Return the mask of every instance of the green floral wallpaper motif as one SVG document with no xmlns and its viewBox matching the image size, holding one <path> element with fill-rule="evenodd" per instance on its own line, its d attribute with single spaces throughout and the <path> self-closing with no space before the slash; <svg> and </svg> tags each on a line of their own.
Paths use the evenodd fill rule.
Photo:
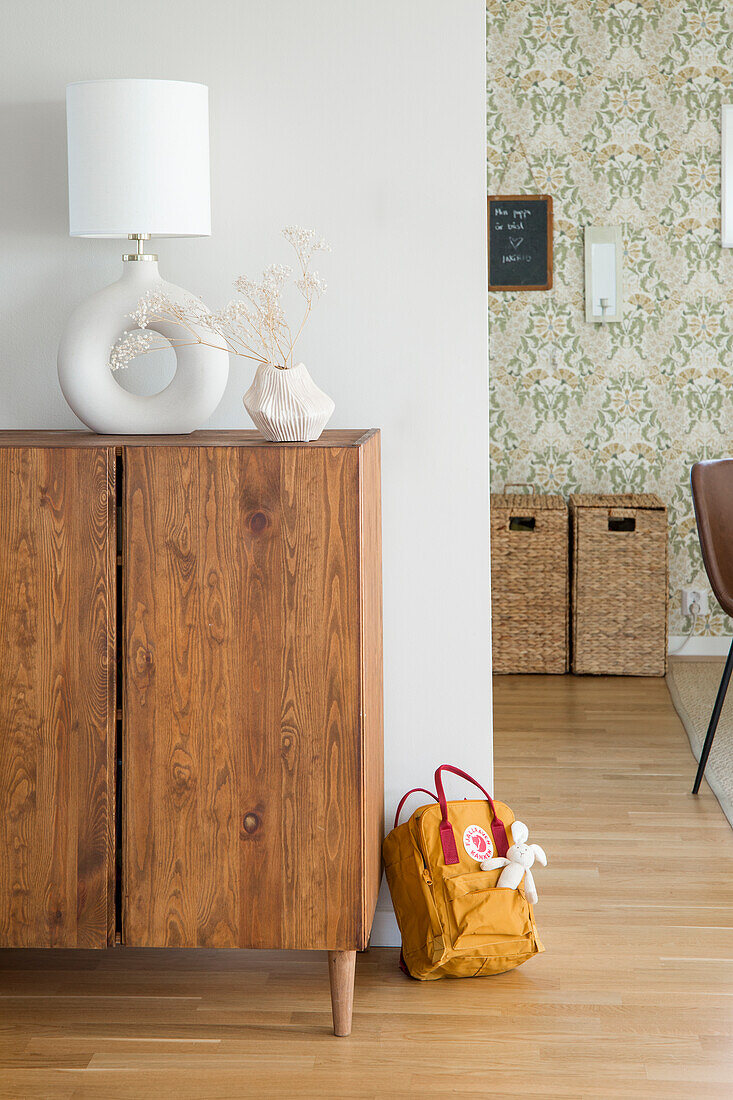
<svg viewBox="0 0 733 1100">
<path fill-rule="evenodd" d="M 487 0 L 487 190 L 507 193 L 545 191 L 553 195 L 555 216 L 554 289 L 550 292 L 492 293 L 489 297 L 491 368 L 491 453 L 493 486 L 499 490 L 505 481 L 529 481 L 546 491 L 656 491 L 670 507 L 671 632 L 679 634 L 690 628 L 679 609 L 679 588 L 704 581 L 689 493 L 689 467 L 696 459 L 733 453 L 733 251 L 720 248 L 720 104 L 733 101 L 733 2 L 718 0 Z M 602 327 L 584 321 L 583 227 L 587 224 L 620 224 L 624 235 L 625 316 L 623 322 Z M 733 626 L 715 607 L 697 629 L 704 634 L 733 634 Z"/>
</svg>

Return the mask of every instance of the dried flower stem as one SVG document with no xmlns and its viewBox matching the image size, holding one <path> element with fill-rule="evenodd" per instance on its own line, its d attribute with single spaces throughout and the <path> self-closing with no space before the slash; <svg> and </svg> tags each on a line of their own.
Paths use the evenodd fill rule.
<svg viewBox="0 0 733 1100">
<path fill-rule="evenodd" d="M 326 291 L 326 284 L 309 266 L 315 251 L 330 251 L 328 244 L 313 231 L 294 226 L 288 226 L 281 232 L 295 251 L 301 273 L 294 283 L 305 301 L 303 316 L 294 336 L 287 322 L 282 305 L 282 290 L 293 273 L 290 267 L 274 264 L 265 269 L 259 282 L 241 275 L 234 284 L 241 297 L 230 302 L 220 311 L 212 313 L 197 299 L 191 298 L 183 302 L 173 300 L 162 291 L 150 291 L 139 301 L 136 309 L 130 316 L 140 331 L 125 333 L 110 351 L 110 368 L 116 370 L 125 367 L 138 355 L 154 349 L 156 343 L 149 326 L 157 324 L 175 324 L 185 329 L 194 339 L 183 342 L 168 341 L 173 346 L 185 346 L 196 343 L 229 351 L 233 354 L 285 370 L 293 366 L 295 346 L 312 311 L 314 302 Z M 210 333 L 217 339 L 209 340 L 201 333 Z"/>
</svg>

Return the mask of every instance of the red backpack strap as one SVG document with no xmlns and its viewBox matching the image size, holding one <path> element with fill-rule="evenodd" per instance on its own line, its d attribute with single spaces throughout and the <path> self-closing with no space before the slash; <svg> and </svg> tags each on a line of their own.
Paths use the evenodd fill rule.
<svg viewBox="0 0 733 1100">
<path fill-rule="evenodd" d="M 425 788 L 417 787 L 408 791 L 401 799 L 397 808 L 393 827 L 396 828 L 398 824 L 399 816 L 405 802 L 412 793 L 420 792 L 424 793 L 437 802 L 439 801 L 437 795 Z"/>
<path fill-rule="evenodd" d="M 490 807 L 492 814 L 491 830 L 497 855 L 505 856 L 508 850 L 509 845 L 504 824 L 497 814 L 492 798 L 479 782 L 467 773 L 451 765 L 445 764 L 437 768 L 435 774 L 435 781 L 439 804 L 441 808 L 441 823 L 439 827 L 439 832 L 445 864 L 457 864 L 459 860 L 455 837 L 452 826 L 448 820 L 447 805 L 441 774 L 444 770 L 450 772 L 472 783 L 482 792 Z"/>
<path fill-rule="evenodd" d="M 412 976 L 408 969 L 404 957 L 404 953 L 401 947 L 400 952 L 398 965 L 400 970 L 407 976 L 411 978 Z"/>
</svg>

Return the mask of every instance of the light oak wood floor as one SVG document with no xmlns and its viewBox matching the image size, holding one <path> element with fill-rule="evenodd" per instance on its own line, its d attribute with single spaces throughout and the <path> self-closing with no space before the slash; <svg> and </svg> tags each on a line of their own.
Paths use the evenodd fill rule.
<svg viewBox="0 0 733 1100">
<path fill-rule="evenodd" d="M 371 950 L 358 959 L 353 1037 L 332 1038 L 326 957 L 308 954 L 151 952 L 123 950 L 101 953 L 0 952 L 0 1097 L 228 1099 L 243 1097 L 547 1097 L 583 1100 L 594 1097 L 730 1098 L 733 1094 L 733 834 L 707 787 L 696 801 L 689 793 L 695 766 L 662 680 L 507 677 L 495 681 L 496 790 L 531 827 L 531 838 L 547 847 L 550 865 L 538 871 L 538 923 L 547 952 L 510 974 L 485 979 L 416 983 L 397 972 L 395 951 Z"/>
</svg>

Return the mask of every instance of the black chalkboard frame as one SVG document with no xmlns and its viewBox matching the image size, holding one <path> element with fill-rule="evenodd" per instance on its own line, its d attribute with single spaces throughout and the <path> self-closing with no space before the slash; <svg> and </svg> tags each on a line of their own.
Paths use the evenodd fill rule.
<svg viewBox="0 0 733 1100">
<path fill-rule="evenodd" d="M 513 194 L 511 195 L 487 195 L 487 247 L 488 251 L 489 291 L 525 291 L 550 290 L 553 285 L 553 201 L 552 196 L 546 194 L 536 195 L 525 195 Z M 510 285 L 506 284 L 492 284 L 490 280 L 491 260 L 491 236 L 490 219 L 491 203 L 497 201 L 543 202 L 547 204 L 547 258 L 546 281 L 541 284 Z"/>
</svg>

